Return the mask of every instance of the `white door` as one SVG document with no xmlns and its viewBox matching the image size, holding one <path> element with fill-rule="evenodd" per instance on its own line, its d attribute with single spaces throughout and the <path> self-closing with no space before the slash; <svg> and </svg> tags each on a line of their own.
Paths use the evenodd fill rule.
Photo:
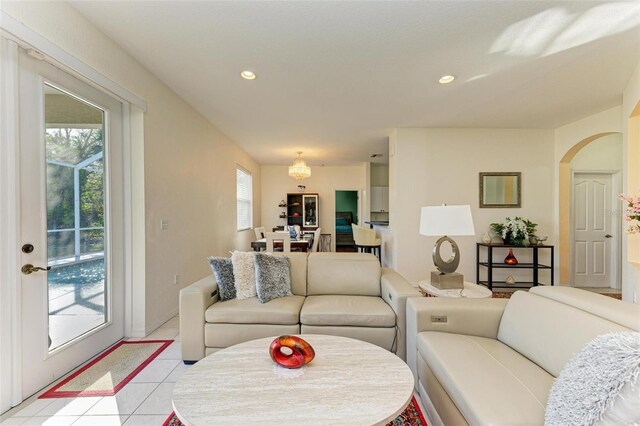
<svg viewBox="0 0 640 426">
<path fill-rule="evenodd" d="M 613 240 L 612 213 L 612 174 L 601 174 L 575 173 L 573 181 L 573 256 L 574 260 L 573 277 L 574 286 L 591 287 L 610 287 L 612 283 L 612 246 Z"/>
<path fill-rule="evenodd" d="M 124 272 L 122 134 L 122 104 L 109 96 L 45 62 L 31 58 L 21 49 L 19 57 L 20 176 L 21 248 L 22 271 L 21 278 L 21 386 L 23 399 L 31 395 L 123 337 Z"/>
</svg>

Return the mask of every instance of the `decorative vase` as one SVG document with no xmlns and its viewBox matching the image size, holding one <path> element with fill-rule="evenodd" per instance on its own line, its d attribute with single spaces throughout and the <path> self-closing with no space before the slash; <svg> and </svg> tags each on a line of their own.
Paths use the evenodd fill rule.
<svg viewBox="0 0 640 426">
<path fill-rule="evenodd" d="M 506 284 L 513 285 L 517 282 L 516 281 L 514 277 L 510 275 L 506 278 Z"/>
<path fill-rule="evenodd" d="M 490 244 L 492 240 L 492 237 L 488 234 L 490 233 L 486 232 L 485 233 L 482 238 L 482 241 L 486 244 Z"/>
<path fill-rule="evenodd" d="M 269 349 L 270 358 L 279 365 L 289 369 L 299 368 L 311 362 L 315 356 L 315 352 L 309 343 L 300 337 L 286 335 L 275 338 L 272 342 Z M 283 348 L 289 348 L 284 350 L 288 353 L 283 352 Z"/>
<path fill-rule="evenodd" d="M 518 260 L 517 259 L 514 255 L 512 250 L 510 247 L 508 254 L 504 260 L 504 263 L 510 265 L 516 265 L 518 264 Z"/>
</svg>

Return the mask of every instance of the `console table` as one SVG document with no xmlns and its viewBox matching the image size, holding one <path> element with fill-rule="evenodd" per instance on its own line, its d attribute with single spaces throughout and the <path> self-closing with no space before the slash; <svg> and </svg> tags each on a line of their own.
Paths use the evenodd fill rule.
<svg viewBox="0 0 640 426">
<path fill-rule="evenodd" d="M 476 250 L 476 283 L 487 286 L 490 290 L 494 288 L 520 288 L 527 289 L 533 286 L 546 285 L 539 282 L 539 270 L 550 270 L 550 285 L 554 286 L 554 246 L 550 245 L 541 245 L 519 246 L 499 244 L 495 244 L 477 243 Z M 529 269 L 533 271 L 533 276 L 532 281 L 524 282 L 520 282 L 512 285 L 508 284 L 504 281 L 493 281 L 493 269 Z M 533 250 L 533 262 L 520 262 L 516 265 L 512 265 L 502 262 L 494 262 L 493 257 L 493 248 L 503 249 L 505 257 L 509 249 L 528 250 Z M 539 253 L 540 249 L 546 249 L 550 250 L 550 265 L 541 264 L 539 260 Z M 480 280 L 480 267 L 486 268 L 487 272 L 487 280 Z M 481 247 L 486 248 L 486 260 L 481 262 L 480 255 Z"/>
</svg>

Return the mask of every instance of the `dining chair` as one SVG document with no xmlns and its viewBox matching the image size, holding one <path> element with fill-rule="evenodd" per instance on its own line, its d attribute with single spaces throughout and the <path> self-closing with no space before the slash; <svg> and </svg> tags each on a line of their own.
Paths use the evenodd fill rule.
<svg viewBox="0 0 640 426">
<path fill-rule="evenodd" d="M 282 250 L 284 252 L 291 252 L 291 245 L 290 236 L 288 232 L 265 232 L 266 244 L 266 252 L 274 252 L 274 241 L 283 241 L 283 245 Z M 282 251 L 279 248 L 278 251 Z"/>
<path fill-rule="evenodd" d="M 256 240 L 259 240 L 265 238 L 264 233 L 265 235 L 265 227 L 256 227 L 254 229 Z"/>
<path fill-rule="evenodd" d="M 356 248 L 359 252 L 363 252 L 376 254 L 381 263 L 381 239 L 377 238 L 376 233 L 373 229 L 366 228 L 352 223 L 353 236 Z"/>
<path fill-rule="evenodd" d="M 321 236 L 321 229 L 319 226 L 313 234 L 313 241 L 312 246 L 310 251 L 312 252 L 316 252 L 318 248 L 319 243 Z"/>
</svg>

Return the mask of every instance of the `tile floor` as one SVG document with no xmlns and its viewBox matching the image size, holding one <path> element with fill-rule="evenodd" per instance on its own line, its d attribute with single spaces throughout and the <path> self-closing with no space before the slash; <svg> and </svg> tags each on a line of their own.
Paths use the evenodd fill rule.
<svg viewBox="0 0 640 426">
<path fill-rule="evenodd" d="M 177 315 L 144 339 L 129 339 L 138 340 L 171 339 L 176 340 L 114 396 L 43 399 L 36 399 L 44 390 L 3 415 L 0 421 L 1 426 L 13 426 L 17 425 L 28 426 L 110 426 L 114 425 L 137 426 L 161 426 L 172 411 L 171 396 L 175 382 L 189 367 L 182 363 L 180 352 L 179 319 Z M 424 408 L 416 395 L 422 413 L 426 413 Z"/>
<path fill-rule="evenodd" d="M 52 426 L 108 426 L 115 425 L 138 426 L 161 426 L 172 411 L 171 395 L 174 384 L 180 376 L 188 367 L 182 363 L 180 353 L 179 318 L 174 317 L 144 339 L 131 339 L 136 340 L 172 339 L 176 340 L 114 396 L 46 399 L 37 399 L 37 395 L 32 397 L 2 416 L 1 425 L 6 426 L 22 425 L 27 426 L 41 425 Z"/>
</svg>

